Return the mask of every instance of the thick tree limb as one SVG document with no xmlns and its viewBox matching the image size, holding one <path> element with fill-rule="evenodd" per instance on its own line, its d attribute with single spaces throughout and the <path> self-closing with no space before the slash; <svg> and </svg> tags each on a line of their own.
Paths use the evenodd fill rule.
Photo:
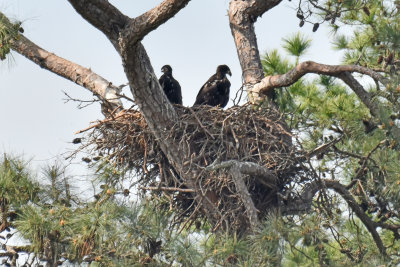
<svg viewBox="0 0 400 267">
<path fill-rule="evenodd" d="M 37 45 L 21 34 L 17 34 L 19 35 L 10 40 L 11 48 L 15 51 L 24 56 L 41 67 L 48 70 L 81 86 L 89 90 L 102 101 L 103 101 L 102 106 L 103 113 L 109 113 L 117 108 L 122 108 L 122 103 L 117 95 L 120 91 L 120 89 L 102 77 L 98 75 L 89 69 L 67 60 L 45 50 Z M 10 21 L 4 14 L 0 12 L 0 16 L 3 24 L 7 27 L 12 28 L 13 24 Z"/>
<path fill-rule="evenodd" d="M 248 14 L 254 16 L 259 17 L 257 16 L 262 16 L 262 15 L 273 7 L 277 5 L 282 1 L 280 0 L 268 0 L 270 1 L 262 0 L 250 0 L 250 9 L 248 10 Z"/>
<path fill-rule="evenodd" d="M 361 66 L 353 65 L 329 65 L 321 64 L 311 61 L 307 61 L 301 63 L 291 70 L 284 74 L 264 77 L 258 84 L 254 85 L 253 90 L 255 93 L 268 94 L 275 88 L 289 86 L 293 84 L 306 74 L 311 73 L 327 75 L 337 77 L 343 80 L 357 95 L 360 99 L 370 110 L 372 114 L 377 114 L 377 107 L 372 104 L 372 97 L 350 73 L 354 72 L 370 76 L 373 79 L 380 82 L 386 86 L 388 83 L 387 79 L 380 74 L 375 72 L 370 69 Z"/>
<path fill-rule="evenodd" d="M 167 157 L 169 162 L 173 165 L 178 174 L 184 179 L 188 188 L 195 190 L 194 198 L 202 207 L 210 222 L 214 222 L 218 221 L 219 213 L 215 205 L 206 194 L 202 193 L 201 189 L 197 182 L 200 172 L 198 169 L 191 169 L 190 166 L 185 166 L 183 163 L 189 159 L 192 153 L 185 147 L 180 147 L 179 142 L 181 141 L 169 138 L 169 131 L 174 125 L 178 118 L 174 108 L 165 96 L 152 67 L 150 60 L 141 42 L 131 43 L 135 36 L 142 33 L 132 31 L 129 35 L 119 35 L 119 37 L 117 49 L 122 58 L 124 69 L 130 85 L 131 90 L 137 104 L 146 120 L 148 127 L 159 141 L 160 148 Z M 174 11 L 168 12 L 161 10 L 171 17 L 179 11 L 173 5 Z M 85 7 L 81 7 L 76 11 L 85 13 L 81 9 Z M 164 16 L 163 21 L 168 20 L 167 16 Z M 180 9 L 186 5 L 179 5 Z M 141 18 L 145 21 L 147 19 Z M 156 26 L 154 25 L 149 28 Z"/>
<path fill-rule="evenodd" d="M 274 189 L 276 187 L 277 177 L 271 171 L 264 167 L 252 162 L 243 162 L 235 160 L 226 161 L 219 163 L 215 163 L 210 165 L 205 169 L 209 171 L 221 169 L 223 168 L 226 169 L 230 168 L 235 167 L 240 173 L 249 175 L 257 179 L 261 183 L 270 188 Z"/>
<path fill-rule="evenodd" d="M 125 32 L 124 31 L 124 36 L 128 36 L 125 38 L 131 38 L 130 42 L 134 43 L 141 40 L 150 32 L 156 29 L 156 28 L 170 19 L 189 3 L 190 0 L 165 0 L 157 6 L 132 20 L 129 24 Z"/>
<path fill-rule="evenodd" d="M 103 32 L 111 42 L 117 49 L 118 45 L 118 40 L 120 31 L 126 27 L 130 20 L 130 18 L 122 13 L 115 7 L 106 0 L 68 0 L 74 8 L 82 17 L 96 28 Z"/>
<path fill-rule="evenodd" d="M 306 61 L 299 64 L 294 68 L 288 72 L 284 74 L 265 77 L 260 83 L 254 86 L 253 90 L 265 94 L 270 90 L 279 87 L 290 86 L 306 74 L 311 73 L 327 75 L 331 76 L 338 77 L 345 72 L 353 73 L 354 72 L 367 75 L 385 85 L 388 85 L 388 80 L 380 74 L 368 68 L 356 65 L 330 65 L 322 64 L 311 61 Z"/>
<path fill-rule="evenodd" d="M 306 185 L 298 200 L 288 204 L 286 207 L 284 206 L 281 211 L 284 214 L 292 214 L 296 209 L 297 212 L 306 211 L 310 210 L 313 198 L 318 191 L 326 189 L 332 189 L 342 197 L 347 203 L 352 210 L 362 222 L 365 226 L 372 236 L 381 254 L 385 256 L 386 254 L 386 249 L 376 229 L 379 225 L 371 220 L 360 207 L 357 202 L 344 185 L 337 181 L 325 179 L 326 180 L 318 180 Z"/>
<path fill-rule="evenodd" d="M 231 31 L 233 36 L 237 51 L 242 70 L 242 74 L 251 103 L 259 103 L 263 98 L 256 92 L 252 88 L 253 85 L 259 83 L 264 77 L 263 67 L 262 66 L 255 32 L 254 23 L 259 15 L 260 16 L 270 9 L 279 4 L 283 0 L 259 0 L 237 1 L 231 0 L 229 7 L 229 18 Z"/>
<path fill-rule="evenodd" d="M 242 162 L 235 160 L 230 160 L 210 165 L 205 169 L 211 171 L 221 169 L 228 169 L 232 176 L 237 191 L 246 209 L 248 217 L 250 224 L 253 229 L 259 225 L 257 210 L 254 205 L 254 203 L 249 193 L 246 185 L 244 181 L 244 175 L 250 175 L 255 178 L 263 184 L 270 188 L 276 188 L 277 177 L 270 171 L 266 168 L 254 163 L 250 162 Z"/>
<path fill-rule="evenodd" d="M 120 89 L 102 77 L 98 75 L 89 69 L 69 61 L 45 50 L 35 44 L 25 37 L 21 35 L 19 39 L 12 42 L 12 49 L 35 63 L 41 67 L 69 80 L 89 90 L 101 100 L 104 101 L 104 104 L 109 112 L 118 107 L 122 107 L 122 103 L 117 95 L 120 91 Z"/>
<path fill-rule="evenodd" d="M 344 72 L 338 76 L 340 78 L 347 84 L 365 105 L 370 111 L 371 115 L 376 117 L 379 113 L 378 106 L 373 103 L 372 99 L 372 95 L 366 91 L 360 83 L 348 72 Z"/>
<path fill-rule="evenodd" d="M 259 224 L 259 222 L 256 208 L 250 194 L 244 181 L 244 178 L 242 173 L 240 170 L 240 165 L 234 163 L 230 169 L 230 171 L 233 181 L 234 181 L 237 192 L 239 194 L 242 201 L 245 207 L 250 225 L 252 229 L 256 229 L 256 228 Z"/>
</svg>

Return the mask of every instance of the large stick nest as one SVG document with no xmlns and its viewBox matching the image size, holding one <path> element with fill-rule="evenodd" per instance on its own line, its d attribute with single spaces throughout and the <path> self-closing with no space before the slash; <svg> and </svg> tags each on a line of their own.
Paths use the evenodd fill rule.
<svg viewBox="0 0 400 267">
<path fill-rule="evenodd" d="M 208 195 L 219 213 L 219 218 L 214 223 L 216 227 L 222 225 L 238 230 L 248 227 L 248 221 L 245 209 L 241 198 L 238 194 L 231 176 L 227 170 L 210 171 L 204 168 L 213 163 L 234 160 L 256 163 L 267 168 L 277 176 L 277 183 L 275 187 L 267 187 L 258 179 L 245 176 L 245 183 L 260 217 L 264 216 L 271 208 L 278 206 L 277 193 L 285 194 L 293 182 L 299 182 L 304 180 L 306 170 L 298 159 L 303 158 L 293 144 L 293 139 L 283 119 L 279 113 L 270 109 L 262 109 L 256 110 L 249 106 L 236 106 L 226 110 L 204 106 L 191 108 L 179 106 L 175 106 L 179 119 L 172 128 L 167 130 L 169 138 L 175 139 L 182 151 L 187 151 L 186 155 L 181 155 L 185 168 L 199 168 L 198 182 L 202 192 L 193 192 L 168 161 L 153 134 L 147 126 L 145 119 L 138 110 L 124 110 L 117 114 L 98 123 L 89 134 L 89 143 L 95 145 L 95 150 L 119 167 L 135 171 L 138 178 L 137 182 L 140 188 L 156 194 L 162 194 L 166 196 L 177 210 L 177 218 L 181 221 L 190 218 L 187 222 L 193 222 L 205 216 L 199 207 L 199 194 Z"/>
</svg>

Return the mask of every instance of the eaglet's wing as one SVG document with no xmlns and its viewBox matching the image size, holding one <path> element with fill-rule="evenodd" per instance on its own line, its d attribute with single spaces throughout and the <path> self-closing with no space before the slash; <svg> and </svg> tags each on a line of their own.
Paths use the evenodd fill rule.
<svg viewBox="0 0 400 267">
<path fill-rule="evenodd" d="M 196 98 L 194 105 L 209 105 L 214 106 L 218 105 L 218 97 L 216 97 L 216 94 L 218 94 L 218 83 L 219 79 L 218 81 L 215 73 L 214 75 L 210 77 L 206 83 L 202 86 Z"/>
</svg>

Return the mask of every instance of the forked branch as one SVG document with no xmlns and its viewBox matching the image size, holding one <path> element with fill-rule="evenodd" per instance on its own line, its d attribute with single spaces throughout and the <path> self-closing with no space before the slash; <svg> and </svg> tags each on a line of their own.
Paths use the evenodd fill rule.
<svg viewBox="0 0 400 267">
<path fill-rule="evenodd" d="M 167 21 L 171 18 L 189 3 L 190 0 L 165 0 L 157 6 L 141 15 L 133 19 L 129 25 L 128 24 L 127 31 L 123 34 L 131 37 L 131 42 L 139 41 L 150 32 L 154 30 L 159 26 Z"/>
<path fill-rule="evenodd" d="M 130 22 L 130 18 L 122 13 L 107 0 L 68 0 L 77 12 L 86 20 L 96 28 L 103 32 L 113 44 L 118 51 L 118 40 L 120 31 Z"/>
<path fill-rule="evenodd" d="M 283 1 L 281 0 L 271 0 L 267 1 L 263 0 L 251 0 L 250 3 L 250 8 L 248 12 L 249 15 L 254 16 L 256 17 L 261 16 L 267 11 L 281 2 Z"/>
</svg>

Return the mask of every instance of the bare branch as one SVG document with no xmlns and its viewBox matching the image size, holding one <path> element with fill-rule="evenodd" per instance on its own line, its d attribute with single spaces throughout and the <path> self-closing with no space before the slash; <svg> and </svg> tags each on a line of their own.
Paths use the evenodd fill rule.
<svg viewBox="0 0 400 267">
<path fill-rule="evenodd" d="M 311 61 L 306 61 L 301 63 L 294 68 L 288 72 L 284 74 L 265 77 L 260 83 L 254 86 L 253 90 L 264 94 L 273 89 L 279 87 L 290 86 L 306 74 L 313 73 L 333 76 L 338 78 L 342 73 L 347 72 L 351 73 L 355 72 L 367 75 L 371 77 L 376 80 L 380 81 L 382 84 L 387 85 L 388 83 L 387 79 L 378 73 L 369 69 L 365 67 L 354 65 L 327 65 L 318 63 Z"/>
<path fill-rule="evenodd" d="M 156 29 L 156 28 L 170 19 L 189 3 L 190 0 L 165 0 L 157 6 L 141 15 L 132 20 L 127 29 L 124 33 L 125 36 L 133 42 L 139 41 L 150 32 Z"/>
<path fill-rule="evenodd" d="M 107 105 L 108 105 L 107 110 L 111 110 L 119 106 L 122 107 L 122 103 L 117 95 L 120 90 L 110 82 L 89 69 L 69 61 L 45 50 L 35 44 L 25 37 L 21 35 L 19 39 L 12 42 L 12 49 L 35 63 L 41 67 L 48 70 L 81 86 L 89 90 L 90 91 Z"/>
<path fill-rule="evenodd" d="M 319 154 L 326 152 L 329 148 L 333 146 L 338 142 L 342 139 L 341 138 L 337 138 L 327 143 L 325 143 L 319 146 L 311 151 L 307 153 L 307 157 L 311 158 L 312 157 Z"/>
<path fill-rule="evenodd" d="M 377 107 L 372 104 L 372 97 L 357 81 L 357 80 L 349 74 L 354 72 L 367 75 L 380 82 L 385 85 L 388 85 L 388 80 L 380 74 L 375 72 L 370 69 L 361 66 L 353 65 L 329 65 L 321 64 L 311 61 L 307 61 L 301 63 L 287 73 L 280 75 L 268 76 L 262 79 L 258 84 L 254 85 L 253 90 L 254 93 L 269 94 L 274 88 L 289 86 L 297 81 L 306 74 L 313 73 L 327 75 L 337 77 L 343 80 L 347 84 L 348 84 L 361 100 L 370 110 L 372 114 L 377 114 Z"/>
</svg>

